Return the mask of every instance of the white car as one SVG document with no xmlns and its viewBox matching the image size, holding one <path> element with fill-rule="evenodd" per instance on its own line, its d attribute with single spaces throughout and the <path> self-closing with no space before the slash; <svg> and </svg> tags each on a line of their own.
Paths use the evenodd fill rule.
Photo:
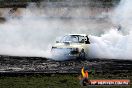
<svg viewBox="0 0 132 88">
<path fill-rule="evenodd" d="M 69 34 L 67 35 L 66 35 L 63 37 L 58 41 L 56 41 L 56 44 L 52 46 L 51 52 L 52 54 L 52 58 L 62 58 L 66 60 L 71 59 L 82 59 L 82 60 L 86 59 L 88 51 L 89 44 L 90 44 L 88 36 L 85 34 Z"/>
</svg>

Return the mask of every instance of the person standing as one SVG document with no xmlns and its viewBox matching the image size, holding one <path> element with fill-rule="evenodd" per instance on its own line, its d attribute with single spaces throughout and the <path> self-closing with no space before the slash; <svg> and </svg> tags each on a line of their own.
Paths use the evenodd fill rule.
<svg viewBox="0 0 132 88">
<path fill-rule="evenodd" d="M 82 78 L 80 82 L 81 85 L 86 86 L 88 84 L 90 84 L 90 81 L 88 77 L 89 76 L 88 71 L 89 70 L 84 70 L 84 68 L 83 66 L 81 70 Z"/>
</svg>

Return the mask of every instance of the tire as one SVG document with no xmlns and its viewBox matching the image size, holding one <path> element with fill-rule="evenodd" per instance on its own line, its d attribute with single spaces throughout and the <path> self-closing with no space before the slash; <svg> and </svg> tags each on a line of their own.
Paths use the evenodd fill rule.
<svg viewBox="0 0 132 88">
<path fill-rule="evenodd" d="M 84 60 L 86 59 L 85 55 L 86 57 L 84 50 L 83 48 L 79 54 L 79 59 Z"/>
</svg>

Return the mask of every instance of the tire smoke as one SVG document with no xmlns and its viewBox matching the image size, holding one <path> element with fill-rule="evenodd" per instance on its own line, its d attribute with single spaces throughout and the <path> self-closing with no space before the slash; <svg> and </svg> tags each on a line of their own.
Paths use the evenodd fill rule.
<svg viewBox="0 0 132 88">
<path fill-rule="evenodd" d="M 107 10 L 107 9 L 98 8 L 82 7 L 78 7 L 74 8 L 70 7 L 38 7 L 37 6 L 33 4 L 29 5 L 26 9 L 16 9 L 18 10 L 13 13 L 9 13 L 10 9 L 9 7 L 6 11 L 2 11 L 4 15 L 1 16 L 3 16 L 7 19 L 5 23 L 1 23 L 0 26 L 0 54 L 3 55 L 30 56 L 36 56 L 46 57 L 50 58 L 50 49 L 52 45 L 55 41 L 57 37 L 62 36 L 66 34 L 73 33 L 81 33 L 88 34 L 91 42 L 90 48 L 88 53 L 89 53 L 90 58 L 100 58 L 121 59 L 131 59 L 132 57 L 131 53 L 132 51 L 132 44 L 131 39 L 132 41 L 131 22 L 131 11 L 132 11 L 131 7 L 132 1 L 128 0 L 122 0 L 119 5 L 115 8 L 108 11 Z M 120 25 L 122 27 L 121 31 L 118 31 L 117 28 L 112 28 L 113 24 Z"/>
</svg>

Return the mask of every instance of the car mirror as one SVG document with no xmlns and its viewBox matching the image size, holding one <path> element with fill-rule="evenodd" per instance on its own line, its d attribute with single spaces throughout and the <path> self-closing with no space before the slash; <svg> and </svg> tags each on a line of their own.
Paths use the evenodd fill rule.
<svg viewBox="0 0 132 88">
<path fill-rule="evenodd" d="M 56 43 L 59 43 L 59 41 L 56 41 Z"/>
</svg>

